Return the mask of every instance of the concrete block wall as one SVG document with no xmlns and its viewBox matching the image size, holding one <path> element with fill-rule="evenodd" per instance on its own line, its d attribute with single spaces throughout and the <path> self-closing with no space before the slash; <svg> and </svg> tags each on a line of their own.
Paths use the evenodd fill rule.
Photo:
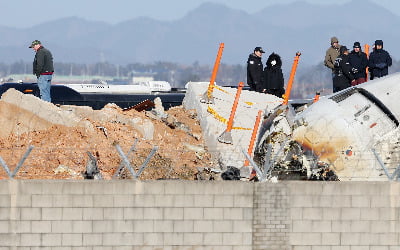
<svg viewBox="0 0 400 250">
<path fill-rule="evenodd" d="M 53 249 L 57 250 L 76 249 L 84 250 L 145 249 L 206 249 L 239 250 L 253 249 L 328 250 L 391 250 L 400 249 L 400 183 L 392 182 L 281 182 L 277 183 L 219 182 L 162 181 L 146 182 L 128 180 L 124 181 L 72 181 L 40 180 L 1 180 L 0 185 L 0 250 L 11 249 Z"/>
<path fill-rule="evenodd" d="M 400 183 L 396 182 L 337 182 L 333 183 L 323 182 L 304 182 L 299 185 L 298 183 L 288 183 L 287 187 L 289 192 L 291 229 L 289 235 L 289 244 L 293 250 L 389 250 L 400 249 Z"/>
<path fill-rule="evenodd" d="M 210 249 L 243 250 L 252 248 L 253 206 L 253 191 L 251 183 L 158 181 L 154 182 L 142 182 L 129 180 L 123 181 L 46 181 L 35 180 L 29 181 L 11 180 L 13 181 L 0 181 L 0 250 L 11 249 L 101 249 Z"/>
<path fill-rule="evenodd" d="M 291 249 L 289 245 L 289 235 L 291 227 L 290 214 L 290 193 L 286 183 L 271 184 L 259 183 L 254 186 L 255 190 L 254 195 L 254 203 L 253 234 L 253 249 L 276 249 L 285 250 Z"/>
</svg>

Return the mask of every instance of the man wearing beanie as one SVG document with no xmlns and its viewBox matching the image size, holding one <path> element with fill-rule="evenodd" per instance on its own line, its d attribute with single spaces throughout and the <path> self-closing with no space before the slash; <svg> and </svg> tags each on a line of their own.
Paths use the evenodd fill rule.
<svg viewBox="0 0 400 250">
<path fill-rule="evenodd" d="M 376 40 L 374 45 L 375 45 L 374 51 L 370 53 L 369 62 L 368 64 L 369 70 L 371 74 L 371 80 L 382 77 L 388 75 L 388 69 L 392 64 L 392 59 L 389 53 L 385 50 L 383 50 L 383 41 L 381 40 Z"/>
<path fill-rule="evenodd" d="M 359 42 L 354 42 L 353 49 L 349 55 L 349 62 L 351 66 L 351 71 L 353 75 L 355 80 L 352 84 L 352 86 L 360 84 L 366 81 L 366 69 L 368 65 L 368 60 L 367 55 L 363 52 L 362 51 L 361 46 Z"/>
<path fill-rule="evenodd" d="M 326 66 L 332 70 L 332 79 L 334 76 L 334 65 L 336 58 L 340 55 L 339 50 L 341 46 L 340 44 L 339 46 L 339 42 L 337 38 L 335 36 L 331 38 L 331 46 L 327 49 L 324 61 L 325 66 Z"/>
<path fill-rule="evenodd" d="M 349 52 L 346 46 L 341 46 L 340 50 L 340 54 L 336 59 L 334 65 L 333 89 L 334 93 L 342 90 L 347 88 L 351 86 L 353 81 L 354 81 L 354 77 L 351 72 L 351 67 L 349 61 Z"/>
</svg>

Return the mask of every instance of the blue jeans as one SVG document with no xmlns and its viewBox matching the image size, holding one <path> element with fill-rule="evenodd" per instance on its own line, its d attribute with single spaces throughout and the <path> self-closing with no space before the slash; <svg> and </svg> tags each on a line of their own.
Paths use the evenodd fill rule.
<svg viewBox="0 0 400 250">
<path fill-rule="evenodd" d="M 40 98 L 45 101 L 50 102 L 51 102 L 50 86 L 51 86 L 52 75 L 40 75 L 37 82 L 40 92 Z"/>
</svg>

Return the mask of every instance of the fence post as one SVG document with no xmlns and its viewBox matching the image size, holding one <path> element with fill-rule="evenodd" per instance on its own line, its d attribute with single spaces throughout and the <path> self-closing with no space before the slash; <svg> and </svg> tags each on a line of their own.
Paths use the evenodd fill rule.
<svg viewBox="0 0 400 250">
<path fill-rule="evenodd" d="M 210 81 L 207 91 L 203 94 L 203 96 L 200 101 L 203 103 L 212 104 L 214 103 L 214 99 L 212 95 L 215 83 L 217 73 L 222 55 L 222 54 L 224 47 L 224 43 L 220 43 L 219 49 L 218 52 L 214 66 Z"/>
<path fill-rule="evenodd" d="M 291 71 L 290 76 L 286 90 L 284 95 L 284 99 L 283 104 L 287 105 L 290 95 L 293 82 L 297 67 L 299 60 L 299 58 L 301 54 L 300 52 L 296 52 L 296 56 L 295 56 Z"/>
<path fill-rule="evenodd" d="M 317 102 L 319 100 L 320 96 L 320 92 L 316 92 L 315 97 L 314 95 L 313 103 Z"/>
<path fill-rule="evenodd" d="M 233 121 L 236 111 L 241 92 L 244 85 L 243 81 L 242 83 L 241 81 L 238 86 L 237 92 L 235 98 L 232 108 L 229 120 L 227 125 L 227 129 L 218 137 L 218 141 L 223 143 L 232 144 L 232 139 L 231 132 L 233 125 Z"/>
<path fill-rule="evenodd" d="M 367 60 L 369 57 L 369 50 L 370 46 L 367 44 L 365 44 L 364 47 L 364 52 L 365 52 L 367 56 Z M 368 70 L 369 70 L 367 65 L 366 70 L 366 81 L 368 81 Z"/>
<path fill-rule="evenodd" d="M 254 141 L 255 141 L 259 125 L 262 113 L 261 109 L 260 111 L 259 109 L 256 119 L 253 130 L 249 146 L 248 151 L 248 155 L 252 155 L 254 145 Z M 244 163 L 244 166 L 248 166 L 249 164 L 249 160 L 248 162 L 247 157 Z"/>
</svg>

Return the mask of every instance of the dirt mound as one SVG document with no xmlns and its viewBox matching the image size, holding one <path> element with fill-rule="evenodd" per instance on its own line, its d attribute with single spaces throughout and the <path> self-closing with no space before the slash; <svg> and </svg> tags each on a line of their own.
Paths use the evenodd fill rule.
<svg viewBox="0 0 400 250">
<path fill-rule="evenodd" d="M 158 149 L 138 179 L 144 180 L 159 179 L 178 179 L 193 180 L 197 171 L 197 167 L 209 167 L 213 165 L 210 155 L 205 148 L 200 125 L 193 110 L 186 110 L 181 106 L 172 108 L 165 112 L 166 116 L 161 118 L 148 111 L 139 112 L 135 110 L 124 111 L 116 106 L 112 105 L 100 111 L 96 116 L 82 116 L 85 112 L 79 115 L 82 120 L 91 124 L 94 129 L 89 129 L 84 126 L 66 126 L 58 124 L 53 124 L 43 129 L 36 128 L 22 133 L 12 132 L 8 135 L 0 138 L 0 156 L 12 172 L 16 167 L 30 145 L 34 147 L 14 178 L 21 179 L 82 179 L 89 161 L 88 152 L 94 156 L 103 179 L 111 179 L 121 164 L 121 157 L 117 149 L 118 144 L 129 160 L 131 165 L 136 172 L 154 147 Z M 120 178 L 133 178 L 128 170 L 124 166 L 120 172 Z M 5 170 L 0 165 L 0 179 L 9 178 Z M 152 124 L 153 128 L 147 132 L 143 132 Z M 103 115 L 108 118 L 104 120 L 97 118 Z M 152 132 L 151 136 L 144 136 L 144 133 Z M 22 122 L 15 119 L 10 121 L 14 123 Z M 142 127 L 138 126 L 138 121 L 142 123 Z M 113 117 L 118 118 L 110 118 L 110 109 Z M 133 152 L 129 153 L 134 148 Z"/>
</svg>

